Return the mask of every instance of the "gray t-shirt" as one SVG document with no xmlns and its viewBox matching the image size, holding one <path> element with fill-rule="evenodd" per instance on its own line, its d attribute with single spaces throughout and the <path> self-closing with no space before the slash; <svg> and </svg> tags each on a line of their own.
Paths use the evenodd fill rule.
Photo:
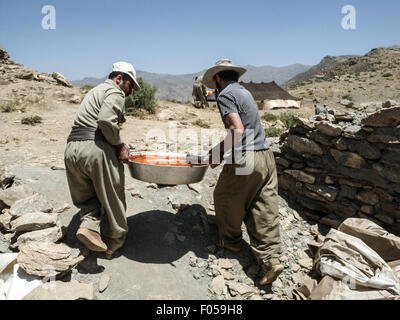
<svg viewBox="0 0 400 320">
<path fill-rule="evenodd" d="M 242 137 L 242 151 L 255 151 L 266 150 L 270 147 L 265 137 L 265 132 L 261 124 L 257 106 L 251 93 L 237 82 L 229 82 L 219 95 L 217 100 L 220 113 L 226 128 L 225 118 L 229 113 L 238 113 L 244 126 L 245 131 Z M 237 152 L 240 151 L 240 146 L 235 148 Z"/>
</svg>

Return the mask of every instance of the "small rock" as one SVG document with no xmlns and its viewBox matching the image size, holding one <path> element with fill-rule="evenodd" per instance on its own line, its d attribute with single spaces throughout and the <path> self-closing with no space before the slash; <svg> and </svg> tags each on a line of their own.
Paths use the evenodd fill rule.
<svg viewBox="0 0 400 320">
<path fill-rule="evenodd" d="M 197 273 L 193 273 L 193 278 L 197 280 L 201 278 L 201 275 L 200 274 L 196 272 Z"/>
<path fill-rule="evenodd" d="M 53 166 L 52 165 L 51 170 L 58 171 L 62 171 L 66 170 L 64 166 Z"/>
<path fill-rule="evenodd" d="M 189 261 L 189 265 L 192 267 L 196 267 L 197 265 L 197 258 L 195 257 L 190 257 Z"/>
<path fill-rule="evenodd" d="M 177 240 L 181 242 L 184 242 L 186 238 L 185 236 L 181 235 L 176 235 Z"/>
<path fill-rule="evenodd" d="M 214 254 L 215 252 L 216 254 L 217 248 L 214 244 L 211 245 L 207 247 L 207 248 L 209 252 Z"/>
<path fill-rule="evenodd" d="M 258 294 L 258 290 L 243 283 L 233 282 L 228 282 L 228 284 L 227 284 L 232 295 L 232 292 L 240 295 L 246 298 L 251 296 L 255 294 Z"/>
<path fill-rule="evenodd" d="M 298 272 L 300 270 L 300 266 L 297 264 L 292 264 L 291 267 L 291 271 L 294 272 Z"/>
<path fill-rule="evenodd" d="M 188 187 L 189 189 L 194 191 L 198 193 L 198 194 L 202 194 L 204 191 L 204 187 L 202 183 L 200 182 L 198 183 L 192 184 L 188 184 Z"/>
<path fill-rule="evenodd" d="M 218 266 L 224 269 L 232 269 L 233 267 L 233 266 L 232 262 L 228 259 L 219 259 L 218 262 Z"/>
<path fill-rule="evenodd" d="M 111 276 L 107 274 L 103 274 L 100 279 L 99 284 L 99 292 L 104 292 L 108 286 L 109 282 L 111 278 Z"/>
<path fill-rule="evenodd" d="M 288 261 L 290 259 L 285 255 L 283 256 L 282 256 L 279 258 L 280 262 L 284 263 Z"/>
<path fill-rule="evenodd" d="M 67 87 L 72 87 L 72 86 L 66 78 L 61 74 L 57 72 L 55 72 L 52 74 L 52 78 L 54 79 L 60 84 Z"/>
<path fill-rule="evenodd" d="M 209 287 L 209 290 L 213 293 L 217 295 L 227 294 L 227 289 L 225 281 L 222 275 L 219 275 L 213 279 Z"/>
<path fill-rule="evenodd" d="M 158 185 L 154 183 L 148 183 L 146 186 L 146 188 L 158 189 Z"/>
<path fill-rule="evenodd" d="M 301 220 L 302 220 L 300 216 L 296 210 L 292 210 L 293 215 L 296 219 L 300 221 Z"/>
<path fill-rule="evenodd" d="M 77 95 L 72 95 L 70 99 L 69 98 L 69 102 L 76 104 L 80 104 L 81 102 L 81 97 Z"/>
<path fill-rule="evenodd" d="M 310 228 L 310 233 L 315 236 L 319 234 L 319 231 L 318 226 L 316 223 L 314 226 L 313 224 Z"/>
<path fill-rule="evenodd" d="M 232 273 L 228 271 L 221 268 L 219 269 L 219 273 L 223 276 L 225 280 L 235 280 L 236 278 L 236 276 Z"/>
<path fill-rule="evenodd" d="M 300 259 L 298 262 L 301 266 L 307 269 L 311 269 L 313 266 L 313 260 L 310 258 L 303 258 L 305 259 Z"/>
<path fill-rule="evenodd" d="M 264 299 L 270 300 L 275 296 L 272 294 L 267 294 L 263 296 L 266 298 Z"/>
<path fill-rule="evenodd" d="M 62 213 L 67 210 L 71 208 L 71 206 L 69 204 L 65 203 L 63 205 L 53 210 L 54 213 Z"/>
</svg>

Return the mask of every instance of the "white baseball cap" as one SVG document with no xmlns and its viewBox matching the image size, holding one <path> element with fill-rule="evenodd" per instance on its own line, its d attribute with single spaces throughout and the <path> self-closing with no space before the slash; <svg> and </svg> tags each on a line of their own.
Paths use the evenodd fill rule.
<svg viewBox="0 0 400 320">
<path fill-rule="evenodd" d="M 136 72 L 132 64 L 127 63 L 122 61 L 123 62 L 118 62 L 114 63 L 112 68 L 112 72 L 122 72 L 130 76 L 130 77 L 134 82 L 134 89 L 138 92 L 141 88 L 137 80 L 136 79 Z"/>
</svg>

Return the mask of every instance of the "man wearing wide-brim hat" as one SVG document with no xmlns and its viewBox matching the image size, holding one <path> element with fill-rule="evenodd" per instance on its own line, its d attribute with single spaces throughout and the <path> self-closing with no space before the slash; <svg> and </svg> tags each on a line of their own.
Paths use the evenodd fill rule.
<svg viewBox="0 0 400 320">
<path fill-rule="evenodd" d="M 273 282 L 283 270 L 279 260 L 281 253 L 281 242 L 279 228 L 278 199 L 278 180 L 274 156 L 265 137 L 265 132 L 261 124 L 257 106 L 250 92 L 238 83 L 238 79 L 245 73 L 247 69 L 234 65 L 230 59 L 221 59 L 204 74 L 203 81 L 206 86 L 219 92 L 217 103 L 223 123 L 228 132 L 227 138 L 209 152 L 209 157 L 213 167 L 217 166 L 223 157 L 225 163 L 214 191 L 214 201 L 218 231 L 218 235 L 213 236 L 213 242 L 218 246 L 235 252 L 240 251 L 242 244 L 242 237 L 241 224 L 245 223 L 250 239 L 250 245 L 255 256 L 262 268 L 263 274 L 259 284 L 263 285 Z"/>
<path fill-rule="evenodd" d="M 133 90 L 140 90 L 140 86 L 136 78 L 135 68 L 127 62 L 118 62 L 113 64 L 112 71 L 106 81 L 89 91 L 83 100 L 75 116 L 73 127 L 68 139 L 64 157 L 68 182 L 72 200 L 75 206 L 81 209 L 81 223 L 76 235 L 79 240 L 91 251 L 105 252 L 109 257 L 124 244 L 128 230 L 126 215 L 125 182 L 123 162 L 129 161 L 129 148 L 120 138 L 120 124 L 125 121 L 125 97 L 131 94 Z"/>
</svg>

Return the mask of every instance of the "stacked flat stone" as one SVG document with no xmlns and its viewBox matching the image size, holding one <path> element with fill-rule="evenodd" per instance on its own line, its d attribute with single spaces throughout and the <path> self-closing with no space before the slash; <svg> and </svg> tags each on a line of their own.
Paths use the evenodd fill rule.
<svg viewBox="0 0 400 320">
<path fill-rule="evenodd" d="M 296 126 L 292 127 L 282 142 L 279 149 L 274 150 L 278 170 L 280 191 L 305 210 L 305 214 L 313 219 L 336 228 L 345 219 L 351 217 L 361 217 L 371 219 L 379 225 L 389 227 L 394 232 L 400 232 L 400 106 L 382 109 L 372 114 L 364 114 L 356 113 L 352 114 L 318 115 L 310 119 L 295 118 Z"/>
</svg>

